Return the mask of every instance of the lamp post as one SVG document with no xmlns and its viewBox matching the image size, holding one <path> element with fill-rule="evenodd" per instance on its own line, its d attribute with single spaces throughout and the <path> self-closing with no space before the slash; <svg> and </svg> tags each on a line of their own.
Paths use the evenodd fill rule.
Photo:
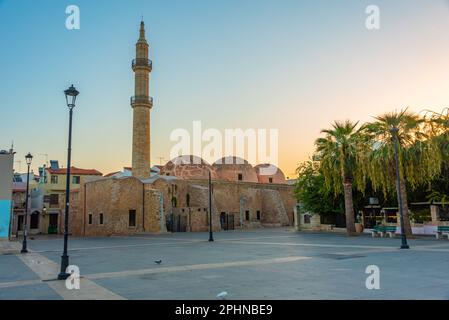
<svg viewBox="0 0 449 320">
<path fill-rule="evenodd" d="M 213 235 L 212 212 L 212 185 L 211 176 L 211 172 L 209 169 L 209 242 L 213 242 L 214 240 Z"/>
<path fill-rule="evenodd" d="M 403 210 L 401 190 L 400 172 L 399 167 L 399 142 L 398 133 L 399 129 L 397 127 L 393 127 L 391 130 L 394 142 L 395 156 L 396 178 L 398 204 L 400 216 L 401 234 L 401 249 L 409 249 L 407 242 L 405 231 L 404 222 Z"/>
<path fill-rule="evenodd" d="M 25 157 L 27 165 L 27 172 L 26 193 L 25 208 L 23 230 L 24 235 L 22 245 L 21 253 L 28 253 L 27 246 L 27 228 L 28 228 L 27 224 L 27 220 L 29 208 L 29 180 L 30 166 L 32 162 L 33 156 L 29 152 Z"/>
<path fill-rule="evenodd" d="M 68 230 L 70 191 L 70 183 L 71 155 L 72 126 L 72 122 L 73 110 L 75 106 L 75 102 L 77 97 L 79 93 L 72 84 L 71 87 L 64 91 L 67 105 L 69 109 L 69 127 L 68 148 L 67 163 L 66 186 L 66 199 L 65 204 L 64 227 L 64 245 L 63 254 L 61 257 L 61 269 L 58 275 L 58 280 L 63 280 L 67 279 L 71 275 L 66 272 L 69 262 L 69 257 L 67 253 L 68 237 L 69 230 Z"/>
</svg>

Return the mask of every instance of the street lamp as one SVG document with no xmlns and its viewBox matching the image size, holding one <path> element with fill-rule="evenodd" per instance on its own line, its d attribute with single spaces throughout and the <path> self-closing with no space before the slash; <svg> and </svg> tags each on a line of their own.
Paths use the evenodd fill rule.
<svg viewBox="0 0 449 320">
<path fill-rule="evenodd" d="M 21 253 L 28 253 L 27 246 L 27 220 L 29 208 L 29 178 L 30 168 L 32 161 L 33 157 L 30 152 L 25 156 L 27 167 L 27 173 L 26 192 L 25 209 L 23 230 L 24 236 L 22 246 Z"/>
<path fill-rule="evenodd" d="M 400 172 L 399 167 L 399 140 L 398 135 L 399 129 L 394 126 L 391 130 L 392 136 L 394 141 L 395 157 L 396 176 L 397 192 L 399 210 L 400 214 L 401 234 L 401 249 L 409 249 L 407 242 L 405 231 L 404 222 L 403 210 L 401 190 Z"/>
<path fill-rule="evenodd" d="M 71 158 L 71 151 L 72 129 L 72 122 L 73 110 L 75 106 L 75 102 L 77 97 L 79 93 L 72 84 L 68 89 L 64 91 L 67 105 L 69 109 L 69 129 L 68 146 L 67 163 L 66 186 L 66 199 L 65 204 L 64 227 L 64 245 L 63 254 L 61 257 L 61 269 L 58 275 L 58 280 L 63 280 L 67 279 L 71 275 L 66 272 L 69 262 L 69 257 L 67 253 L 68 238 L 69 230 L 68 230 L 70 191 L 70 180 Z"/>
<path fill-rule="evenodd" d="M 209 169 L 209 242 L 213 242 L 214 240 L 213 235 L 212 214 L 212 185 L 211 176 L 211 172 Z"/>
</svg>

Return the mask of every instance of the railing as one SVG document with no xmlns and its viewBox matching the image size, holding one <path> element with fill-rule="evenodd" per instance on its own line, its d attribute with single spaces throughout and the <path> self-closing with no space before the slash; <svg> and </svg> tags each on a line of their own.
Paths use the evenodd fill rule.
<svg viewBox="0 0 449 320">
<path fill-rule="evenodd" d="M 151 72 L 152 68 L 152 61 L 148 59 L 138 58 L 133 60 L 132 61 L 132 67 L 134 71 L 135 67 L 145 67 L 150 69 Z"/>
<path fill-rule="evenodd" d="M 133 106 L 136 104 L 146 104 L 152 106 L 153 106 L 153 98 L 149 96 L 133 96 L 130 101 L 132 106 Z"/>
</svg>

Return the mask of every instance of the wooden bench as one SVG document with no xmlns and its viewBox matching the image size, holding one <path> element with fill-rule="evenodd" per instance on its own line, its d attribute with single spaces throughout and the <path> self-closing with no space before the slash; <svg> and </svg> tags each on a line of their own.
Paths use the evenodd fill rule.
<svg viewBox="0 0 449 320">
<path fill-rule="evenodd" d="M 436 239 L 439 239 L 441 237 L 447 236 L 447 237 L 449 241 L 449 226 L 438 226 L 438 229 L 436 235 Z"/>
<path fill-rule="evenodd" d="M 397 229 L 396 226 L 389 226 L 375 225 L 371 232 L 373 238 L 377 236 L 378 235 L 383 238 L 386 234 L 387 235 L 391 238 L 392 238 L 395 236 L 396 230 Z"/>
</svg>

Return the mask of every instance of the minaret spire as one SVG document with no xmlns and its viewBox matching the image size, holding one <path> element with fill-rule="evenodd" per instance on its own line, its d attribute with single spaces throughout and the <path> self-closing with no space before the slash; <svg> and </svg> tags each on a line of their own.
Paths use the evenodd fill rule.
<svg viewBox="0 0 449 320">
<path fill-rule="evenodd" d="M 145 38 L 145 28 L 143 18 L 140 25 L 140 34 L 139 39 L 136 44 L 136 57 L 132 63 L 132 68 L 135 74 L 135 95 L 131 99 L 131 105 L 133 109 L 133 137 L 132 160 L 132 175 L 139 178 L 148 178 L 150 174 L 150 111 L 153 105 L 153 100 L 149 94 L 149 86 L 150 76 L 152 69 L 152 62 L 149 58 L 149 45 Z"/>
<path fill-rule="evenodd" d="M 145 25 L 143 19 L 143 15 L 142 18 L 140 25 L 140 36 L 139 40 L 145 40 Z"/>
</svg>

